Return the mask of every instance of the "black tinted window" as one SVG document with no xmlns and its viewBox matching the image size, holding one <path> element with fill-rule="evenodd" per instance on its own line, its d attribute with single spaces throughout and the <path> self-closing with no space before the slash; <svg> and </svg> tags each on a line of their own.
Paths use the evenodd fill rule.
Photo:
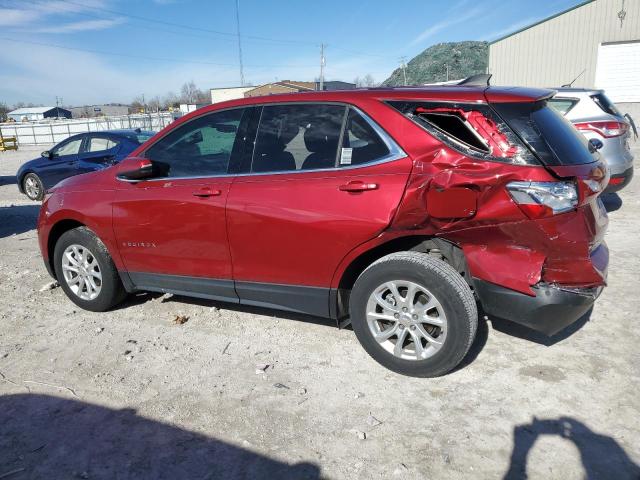
<svg viewBox="0 0 640 480">
<path fill-rule="evenodd" d="M 389 149 L 372 127 L 363 117 L 354 110 L 350 108 L 345 131 L 340 158 L 340 166 L 356 165 L 376 160 L 389 154 Z"/>
<path fill-rule="evenodd" d="M 550 107 L 544 101 L 533 103 L 497 103 L 493 105 L 497 112 L 533 151 L 545 165 L 569 165 L 590 163 L 596 160 L 590 152 L 587 140 L 583 135 L 579 133 L 567 119 L 554 109 Z"/>
<path fill-rule="evenodd" d="M 258 129 L 252 165 L 252 172 L 272 172 L 330 168 L 335 167 L 339 140 L 346 107 L 335 105 L 309 104 L 268 106 L 263 109 Z"/>
<path fill-rule="evenodd" d="M 205 115 L 190 122 L 172 132 L 148 149 L 145 156 L 151 160 L 160 164 L 161 168 L 166 169 L 166 175 L 171 177 L 194 176 L 202 176 L 226 173 L 236 138 L 236 134 L 243 114 L 244 109 L 234 109 Z"/>
</svg>

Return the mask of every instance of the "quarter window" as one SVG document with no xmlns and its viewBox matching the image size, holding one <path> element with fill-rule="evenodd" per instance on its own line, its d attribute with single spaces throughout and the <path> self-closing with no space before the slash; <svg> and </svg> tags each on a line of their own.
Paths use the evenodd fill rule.
<svg viewBox="0 0 640 480">
<path fill-rule="evenodd" d="M 257 135 L 251 171 L 261 173 L 329 168 L 334 168 L 336 164 L 341 133 L 346 107 L 337 105 L 309 104 L 267 106 L 263 108 Z"/>
<path fill-rule="evenodd" d="M 354 110 L 350 108 L 347 120 L 340 157 L 340 166 L 357 165 L 374 161 L 389 154 L 389 149 L 380 137 L 368 122 L 359 114 Z"/>
<path fill-rule="evenodd" d="M 109 150 L 117 146 L 117 142 L 109 138 L 101 137 L 91 137 L 89 140 L 89 144 L 87 150 L 89 152 L 97 152 L 102 151 Z"/>
<path fill-rule="evenodd" d="M 244 110 L 242 108 L 212 113 L 196 119 L 177 129 L 160 140 L 147 150 L 145 156 L 151 160 L 158 163 L 168 177 L 205 176 L 227 173 L 229 163 L 236 139 L 236 135 Z"/>
</svg>

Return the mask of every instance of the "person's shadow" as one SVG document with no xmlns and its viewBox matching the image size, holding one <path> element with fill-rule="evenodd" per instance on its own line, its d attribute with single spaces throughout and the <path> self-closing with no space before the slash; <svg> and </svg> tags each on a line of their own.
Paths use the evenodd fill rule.
<svg viewBox="0 0 640 480">
<path fill-rule="evenodd" d="M 112 409 L 80 401 L 37 394 L 16 394 L 0 396 L 0 478 L 23 479 L 59 479 L 66 478 L 117 479 L 260 479 L 320 479 L 320 468 L 311 463 L 289 464 L 207 436 L 139 416 L 134 409 Z"/>
<path fill-rule="evenodd" d="M 581 422 L 570 417 L 540 420 L 534 417 L 530 424 L 515 426 L 514 431 L 514 442 L 509 469 L 503 478 L 505 480 L 514 480 L 527 479 L 526 467 L 528 455 L 537 439 L 542 435 L 556 435 L 572 441 L 579 451 L 582 463 L 588 480 L 602 479 L 631 480 L 640 480 L 640 467 L 633 462 L 619 444 L 612 437 L 594 432 Z"/>
</svg>

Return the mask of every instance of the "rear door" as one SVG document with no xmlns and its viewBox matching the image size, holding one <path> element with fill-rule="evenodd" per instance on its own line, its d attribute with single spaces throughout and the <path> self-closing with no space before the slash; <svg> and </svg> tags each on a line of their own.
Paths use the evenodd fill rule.
<svg viewBox="0 0 640 480">
<path fill-rule="evenodd" d="M 122 141 L 110 135 L 94 133 L 87 136 L 79 156 L 78 167 L 78 173 L 85 173 L 101 169 L 113 164 L 120 149 Z"/>
<path fill-rule="evenodd" d="M 363 113 L 345 105 L 305 103 L 264 106 L 261 114 L 251 163 L 246 174 L 237 177 L 232 184 L 227 205 L 227 220 L 236 289 L 242 303 L 268 305 L 323 316 L 328 316 L 329 289 L 336 267 L 345 255 L 355 247 L 381 233 L 389 224 L 402 196 L 411 168 L 411 162 L 392 139 Z"/>
</svg>

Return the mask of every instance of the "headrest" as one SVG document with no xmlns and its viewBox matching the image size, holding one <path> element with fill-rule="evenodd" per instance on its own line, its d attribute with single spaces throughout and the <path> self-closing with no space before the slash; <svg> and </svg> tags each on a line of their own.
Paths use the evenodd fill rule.
<svg viewBox="0 0 640 480">
<path fill-rule="evenodd" d="M 308 151 L 316 153 L 323 153 L 336 148 L 337 140 L 340 132 L 329 122 L 316 122 L 308 127 L 304 135 L 304 140 L 306 148 Z"/>
</svg>

